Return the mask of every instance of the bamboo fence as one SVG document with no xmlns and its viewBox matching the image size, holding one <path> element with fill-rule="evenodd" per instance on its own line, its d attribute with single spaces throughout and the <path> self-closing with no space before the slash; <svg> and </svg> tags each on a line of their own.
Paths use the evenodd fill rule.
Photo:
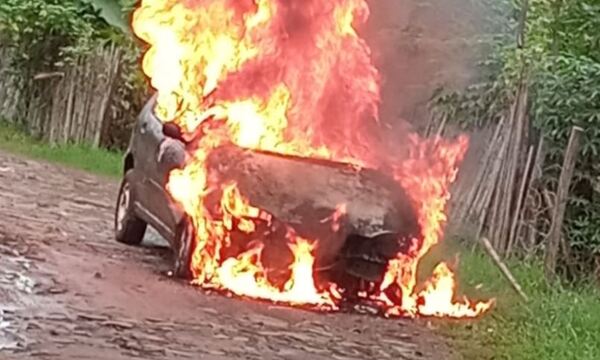
<svg viewBox="0 0 600 360">
<path fill-rule="evenodd" d="M 118 85 L 122 60 L 122 50 L 114 46 L 99 47 L 90 54 L 76 59 L 73 65 L 63 67 L 60 71 L 37 73 L 27 79 L 20 79 L 10 73 L 6 59 L 11 58 L 7 50 L 0 49 L 0 117 L 8 121 L 22 124 L 30 133 L 38 136 L 52 143 L 85 143 L 97 147 L 102 145 L 103 139 L 111 122 L 111 114 L 109 110 L 113 95 Z"/>
</svg>

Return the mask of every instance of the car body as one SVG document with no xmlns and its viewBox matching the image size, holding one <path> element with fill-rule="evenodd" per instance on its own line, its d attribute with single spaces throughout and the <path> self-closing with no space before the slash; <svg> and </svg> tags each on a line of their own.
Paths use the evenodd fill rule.
<svg viewBox="0 0 600 360">
<path fill-rule="evenodd" d="M 315 270 L 341 269 L 354 276 L 374 281 L 381 278 L 388 260 L 401 251 L 406 251 L 420 230 L 410 198 L 395 180 L 378 171 L 326 160 L 297 157 L 241 148 L 233 145 L 227 145 L 214 150 L 208 157 L 207 166 L 216 185 L 234 181 L 241 193 L 254 206 L 266 211 L 283 227 L 291 228 L 303 238 L 319 241 L 315 253 Z M 186 215 L 170 196 L 166 188 L 169 172 L 185 165 L 187 144 L 178 136 L 172 134 L 153 112 L 155 101 L 154 96 L 142 110 L 136 122 L 123 164 L 123 177 L 115 217 L 116 240 L 129 244 L 140 244 L 147 224 L 157 230 L 176 250 L 175 270 L 178 275 L 187 277 L 192 243 L 187 239 L 193 233 Z M 267 236 L 264 240 L 264 254 L 266 263 L 275 268 L 284 267 L 290 256 L 282 256 L 289 248 L 284 236 Z M 337 212 L 338 218 L 331 218 Z"/>
</svg>

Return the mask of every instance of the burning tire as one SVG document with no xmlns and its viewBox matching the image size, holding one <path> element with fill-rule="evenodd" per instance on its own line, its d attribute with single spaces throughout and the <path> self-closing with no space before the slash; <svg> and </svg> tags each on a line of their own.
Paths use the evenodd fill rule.
<svg viewBox="0 0 600 360">
<path fill-rule="evenodd" d="M 139 245 L 142 241 L 146 230 L 147 224 L 135 214 L 133 205 L 134 203 L 134 191 L 130 180 L 131 176 L 131 169 L 125 175 L 121 183 L 118 196 L 115 213 L 115 221 L 114 225 L 115 231 L 115 237 L 118 242 L 130 245 Z"/>
<path fill-rule="evenodd" d="M 173 275 L 178 278 L 187 279 L 191 279 L 193 275 L 191 269 L 192 259 L 195 240 L 195 234 L 193 225 L 188 217 L 184 217 L 177 229 L 175 236 L 176 237 L 175 241 L 176 247 L 173 271 Z"/>
</svg>

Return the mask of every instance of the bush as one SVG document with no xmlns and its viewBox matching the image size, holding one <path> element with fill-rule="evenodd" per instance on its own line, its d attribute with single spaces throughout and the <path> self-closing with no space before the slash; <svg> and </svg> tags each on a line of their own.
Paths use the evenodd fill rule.
<svg viewBox="0 0 600 360">
<path fill-rule="evenodd" d="M 563 1 L 543 0 L 531 0 L 526 24 L 526 40 L 524 48 L 517 48 L 514 37 L 502 37 L 503 41 L 493 43 L 494 51 L 490 59 L 483 64 L 486 75 L 481 82 L 463 91 L 453 92 L 441 91 L 433 100 L 433 110 L 449 115 L 448 119 L 455 119 L 464 128 L 480 127 L 496 121 L 507 108 L 516 88 L 517 81 L 522 70 L 529 74 L 531 101 L 530 117 L 534 131 L 544 136 L 547 156 L 545 165 L 544 186 L 551 190 L 555 189 L 570 131 L 574 124 L 585 129 L 582 141 L 582 148 L 577 164 L 567 211 L 564 231 L 578 258 L 586 269 L 600 256 L 600 166 L 597 160 L 600 150 L 600 31 L 600 0 Z M 519 15 L 509 19 L 510 29 L 515 30 Z"/>
<path fill-rule="evenodd" d="M 53 66 L 58 59 L 64 56 L 79 52 L 83 52 L 88 49 L 92 40 L 99 38 L 102 33 L 110 32 L 110 26 L 99 17 L 98 13 L 89 3 L 79 0 L 4 0 L 0 5 L 0 30 L 3 40 L 3 45 L 13 50 L 12 66 L 16 69 L 23 70 L 30 68 L 42 69 Z"/>
<path fill-rule="evenodd" d="M 124 19 L 127 9 L 131 9 L 135 1 L 131 0 L 5 0 L 0 3 L 0 48 L 8 58 L 8 71 L 12 73 L 10 88 L 19 95 L 19 114 L 25 114 L 29 101 L 41 92 L 39 88 L 40 84 L 32 81 L 33 76 L 40 73 L 60 72 L 67 66 L 73 65 L 75 61 L 100 46 L 117 45 L 124 51 L 120 69 L 120 79 L 111 102 L 108 116 L 111 120 L 102 144 L 107 147 L 122 149 L 127 145 L 130 133 L 131 124 L 146 95 L 146 83 L 139 67 L 139 50 L 128 30 L 129 26 Z M 23 119 L 10 119 L 18 122 Z"/>
<path fill-rule="evenodd" d="M 589 265 L 600 253 L 600 167 L 596 161 L 600 152 L 600 31 L 600 0 L 584 0 L 573 2 L 552 2 L 545 0 L 537 0 L 532 17 L 533 23 L 530 29 L 533 46 L 540 48 L 534 88 L 535 98 L 533 109 L 534 124 L 544 135 L 548 142 L 548 155 L 547 162 L 549 186 L 553 186 L 552 180 L 558 176 L 558 167 L 561 163 L 571 127 L 578 126 L 583 127 L 582 149 L 578 159 L 566 220 L 566 233 L 570 242 L 579 258 Z"/>
<path fill-rule="evenodd" d="M 588 57 L 572 55 L 568 54 L 549 57 L 540 68 L 535 87 L 536 95 L 534 109 L 535 126 L 540 130 L 548 141 L 547 154 L 547 179 L 549 187 L 554 188 L 554 180 L 558 178 L 563 155 L 572 125 L 584 128 L 581 150 L 577 163 L 574 183 L 571 189 L 571 198 L 567 209 L 566 224 L 566 232 L 571 245 L 580 259 L 587 261 L 593 260 L 594 255 L 600 255 L 600 165 L 597 160 L 600 155 L 600 63 Z"/>
</svg>

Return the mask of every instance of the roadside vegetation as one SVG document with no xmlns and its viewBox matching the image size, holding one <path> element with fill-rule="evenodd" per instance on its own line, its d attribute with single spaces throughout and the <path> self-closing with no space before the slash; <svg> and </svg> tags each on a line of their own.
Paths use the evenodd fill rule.
<svg viewBox="0 0 600 360">
<path fill-rule="evenodd" d="M 122 155 L 120 152 L 97 148 L 85 145 L 52 145 L 40 140 L 34 138 L 21 129 L 0 119 L 0 149 L 12 153 L 63 165 L 97 174 L 116 178 L 120 176 L 122 171 Z"/>
<path fill-rule="evenodd" d="M 470 360 L 503 359 L 520 359 L 524 360 L 553 359 L 593 360 L 600 359 L 600 346 L 598 346 L 598 332 L 600 321 L 600 290 L 589 282 L 569 285 L 554 284 L 550 285 L 544 280 L 543 265 L 538 261 L 525 262 L 518 260 L 509 260 L 508 265 L 531 300 L 527 304 L 515 293 L 496 267 L 486 255 L 477 251 L 466 250 L 461 252 L 458 268 L 459 282 L 466 294 L 493 298 L 497 300 L 495 307 L 490 313 L 475 321 L 434 321 L 438 331 L 443 334 L 460 354 L 459 358 Z"/>
<path fill-rule="evenodd" d="M 531 300 L 526 304 L 514 292 L 486 254 L 462 250 L 459 268 L 461 284 L 467 293 L 472 288 L 497 299 L 497 307 L 487 316 L 476 322 L 455 322 L 439 324 L 441 332 L 451 339 L 462 357 L 469 359 L 600 359 L 599 333 L 600 328 L 600 168 L 597 163 L 600 150 L 600 35 L 600 0 L 567 1 L 531 0 L 501 2 L 513 10 L 500 13 L 505 30 L 483 39 L 490 49 L 481 65 L 482 75 L 478 82 L 463 90 L 444 90 L 433 99 L 432 108 L 460 128 L 470 131 L 494 128 L 505 115 L 518 93 L 520 84 L 525 83 L 529 94 L 526 112 L 527 132 L 534 142 L 523 149 L 543 143 L 538 178 L 531 185 L 532 193 L 543 194 L 542 203 L 555 196 L 570 134 L 574 126 L 582 128 L 583 132 L 568 197 L 564 223 L 557 225 L 563 230 L 557 271 L 558 277 L 551 277 L 543 270 L 554 206 L 551 199 L 548 208 L 533 215 L 534 220 L 527 225 L 534 235 L 504 260 Z M 458 242 L 471 249 L 477 239 L 470 238 Z M 521 154 L 523 166 L 527 155 Z"/>
<path fill-rule="evenodd" d="M 0 116 L 35 136 L 50 141 L 64 143 L 92 143 L 96 146 L 113 149 L 122 149 L 127 145 L 133 121 L 147 96 L 148 86 L 139 65 L 140 45 L 129 32 L 128 15 L 136 0 L 2 0 L 0 7 Z"/>
<path fill-rule="evenodd" d="M 556 194 L 566 148 L 572 128 L 576 126 L 583 129 L 563 226 L 568 248 L 559 261 L 562 274 L 574 280 L 595 272 L 600 276 L 600 167 L 597 162 L 600 151 L 600 31 L 600 0 L 564 1 L 541 0 L 499 2 L 512 7 L 512 11 L 502 11 L 504 30 L 482 39 L 489 50 L 481 64 L 482 77 L 465 90 L 440 92 L 433 101 L 433 109 L 463 129 L 473 131 L 484 128 L 493 128 L 505 115 L 517 93 L 522 80 L 528 89 L 527 132 L 533 147 L 538 145 L 537 139 L 543 138 L 542 156 L 542 174 L 536 187 L 539 193 Z M 536 226 L 538 248 L 533 251 L 543 250 L 543 239 L 549 231 L 549 218 L 539 215 Z M 528 155 L 524 146 L 523 161 Z"/>
</svg>

